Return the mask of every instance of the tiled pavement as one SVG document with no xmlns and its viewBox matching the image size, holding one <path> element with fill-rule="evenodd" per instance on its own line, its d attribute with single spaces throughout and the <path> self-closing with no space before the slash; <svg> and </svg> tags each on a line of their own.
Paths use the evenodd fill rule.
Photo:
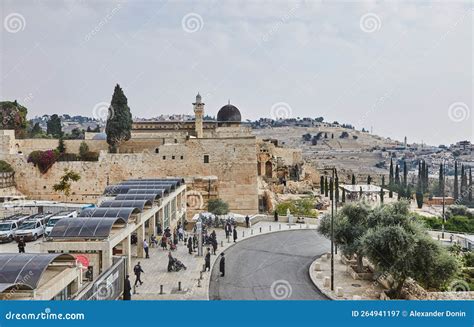
<svg viewBox="0 0 474 327">
<path fill-rule="evenodd" d="M 167 272 L 168 256 L 168 251 L 161 250 L 161 247 L 150 248 L 150 259 L 132 258 L 132 268 L 139 260 L 144 271 L 141 278 L 144 284 L 135 288 L 136 294 L 132 294 L 132 299 L 137 300 L 152 299 L 175 300 L 193 299 L 198 300 L 207 300 L 208 296 L 210 272 L 201 273 L 203 278 L 199 283 L 200 272 L 203 267 L 204 261 L 204 257 L 198 257 L 194 254 L 190 255 L 184 243 L 180 242 L 176 251 L 173 252 L 173 256 L 184 263 L 188 269 L 177 272 Z M 316 225 L 294 224 L 291 226 L 285 223 L 267 222 L 259 222 L 250 228 L 237 227 L 238 233 L 238 242 L 245 239 L 267 233 L 293 229 L 308 228 L 316 228 Z M 218 244 L 217 255 L 211 255 L 211 268 L 221 252 L 233 244 L 233 241 L 227 242 L 223 229 L 216 229 Z M 165 294 L 160 295 L 160 285 L 163 285 L 163 293 Z M 182 291 L 178 291 L 178 283 L 181 282 Z M 134 283 L 135 277 L 131 275 L 131 282 Z"/>
</svg>

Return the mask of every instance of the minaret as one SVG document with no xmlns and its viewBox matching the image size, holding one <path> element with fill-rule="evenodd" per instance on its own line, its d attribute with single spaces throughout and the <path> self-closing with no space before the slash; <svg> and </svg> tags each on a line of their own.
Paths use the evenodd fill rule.
<svg viewBox="0 0 474 327">
<path fill-rule="evenodd" d="M 196 101 L 197 102 L 193 103 L 195 116 L 195 127 L 196 137 L 198 138 L 202 138 L 203 136 L 203 125 L 204 107 L 204 103 L 201 102 L 201 97 L 199 93 L 198 93 L 196 97 Z"/>
</svg>

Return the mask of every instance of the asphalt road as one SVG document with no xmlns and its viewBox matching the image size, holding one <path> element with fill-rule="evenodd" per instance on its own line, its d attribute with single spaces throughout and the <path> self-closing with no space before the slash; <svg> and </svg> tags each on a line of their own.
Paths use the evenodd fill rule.
<svg viewBox="0 0 474 327">
<path fill-rule="evenodd" d="M 329 251 L 331 242 L 314 230 L 295 230 L 267 234 L 241 241 L 232 247 L 225 251 L 226 263 L 226 273 L 224 277 L 219 276 L 219 261 L 215 264 L 212 273 L 209 292 L 210 300 L 271 300 L 275 299 L 296 300 L 303 300 L 328 299 L 320 293 L 310 280 L 309 273 L 309 266 L 316 258 Z"/>
</svg>

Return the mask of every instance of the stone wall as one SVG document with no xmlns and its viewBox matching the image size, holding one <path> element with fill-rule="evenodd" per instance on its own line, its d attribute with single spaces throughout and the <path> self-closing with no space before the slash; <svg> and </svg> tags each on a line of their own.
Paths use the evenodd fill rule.
<svg viewBox="0 0 474 327">
<path fill-rule="evenodd" d="M 182 143 L 172 143 L 159 146 L 159 154 L 148 150 L 149 145 L 138 147 L 143 152 L 139 153 L 131 153 L 109 154 L 102 150 L 98 162 L 56 162 L 47 173 L 41 174 L 36 167 L 26 161 L 26 156 L 17 154 L 1 155 L 0 159 L 8 161 L 14 167 L 17 187 L 20 191 L 31 198 L 49 200 L 65 200 L 83 203 L 94 203 L 107 185 L 131 178 L 178 177 L 215 176 L 217 180 L 217 187 L 213 186 L 211 196 L 218 197 L 229 203 L 230 210 L 237 213 L 246 214 L 255 214 L 258 210 L 256 142 L 254 137 L 203 139 L 190 139 Z M 65 167 L 71 169 L 81 174 L 81 181 L 72 184 L 70 197 L 66 199 L 52 190 L 52 186 L 57 182 L 64 172 Z M 106 148 L 105 141 L 91 141 L 98 146 L 90 150 L 100 149 L 103 144 Z M 49 140 L 42 140 L 45 147 L 50 146 Z M 38 150 L 38 143 L 33 141 L 34 148 Z M 208 163 L 204 163 L 204 156 L 208 157 Z M 78 149 L 81 140 L 75 141 Z M 69 149 L 73 152 L 72 144 Z"/>
</svg>

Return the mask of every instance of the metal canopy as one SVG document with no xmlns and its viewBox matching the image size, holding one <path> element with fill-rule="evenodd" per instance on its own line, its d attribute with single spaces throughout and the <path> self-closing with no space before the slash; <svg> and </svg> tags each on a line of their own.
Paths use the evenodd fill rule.
<svg viewBox="0 0 474 327">
<path fill-rule="evenodd" d="M 122 208 L 120 207 L 129 208 L 136 208 L 140 210 L 141 211 L 143 211 L 145 207 L 150 207 L 154 204 L 152 200 L 111 200 L 109 201 L 105 201 L 100 204 L 99 208 L 103 208 L 107 207 L 114 208 Z"/>
<path fill-rule="evenodd" d="M 86 217 L 109 218 L 123 218 L 127 223 L 132 214 L 136 214 L 141 212 L 139 208 L 131 207 L 133 208 L 120 208 L 98 207 L 93 208 L 87 208 L 82 211 L 79 217 Z"/>
<path fill-rule="evenodd" d="M 132 194 L 126 193 L 128 194 L 121 194 L 116 196 L 115 199 L 117 201 L 125 201 L 134 200 L 132 201 L 140 200 L 155 201 L 159 200 L 160 197 L 158 193 L 152 194 Z"/>
<path fill-rule="evenodd" d="M 106 187 L 104 191 L 103 195 L 110 196 L 114 196 L 120 194 L 124 194 L 128 193 L 128 190 L 133 189 L 147 189 L 151 190 L 158 189 L 165 189 L 168 194 L 173 190 L 173 185 L 169 184 L 154 184 L 150 185 L 146 184 L 119 184 L 117 185 L 111 185 Z"/>
<path fill-rule="evenodd" d="M 149 194 L 157 195 L 161 198 L 165 196 L 166 190 L 161 188 L 157 189 L 150 189 L 132 188 L 134 189 L 129 189 L 127 193 L 124 194 L 127 195 L 136 194 L 147 195 L 151 195 Z"/>
<path fill-rule="evenodd" d="M 37 288 L 42 275 L 47 268 L 53 261 L 58 262 L 68 262 L 75 263 L 75 258 L 71 255 L 67 254 L 31 253 L 14 254 L 8 253 L 0 253 L 0 292 L 15 288 L 16 289 L 20 289 L 33 290 Z"/>
<path fill-rule="evenodd" d="M 74 218 L 64 218 L 58 221 L 51 231 L 50 236 L 52 238 L 107 238 L 110 234 L 111 230 L 114 225 L 123 226 L 127 223 L 123 218 L 117 217 L 118 218 L 108 217 L 78 217 Z"/>
</svg>

